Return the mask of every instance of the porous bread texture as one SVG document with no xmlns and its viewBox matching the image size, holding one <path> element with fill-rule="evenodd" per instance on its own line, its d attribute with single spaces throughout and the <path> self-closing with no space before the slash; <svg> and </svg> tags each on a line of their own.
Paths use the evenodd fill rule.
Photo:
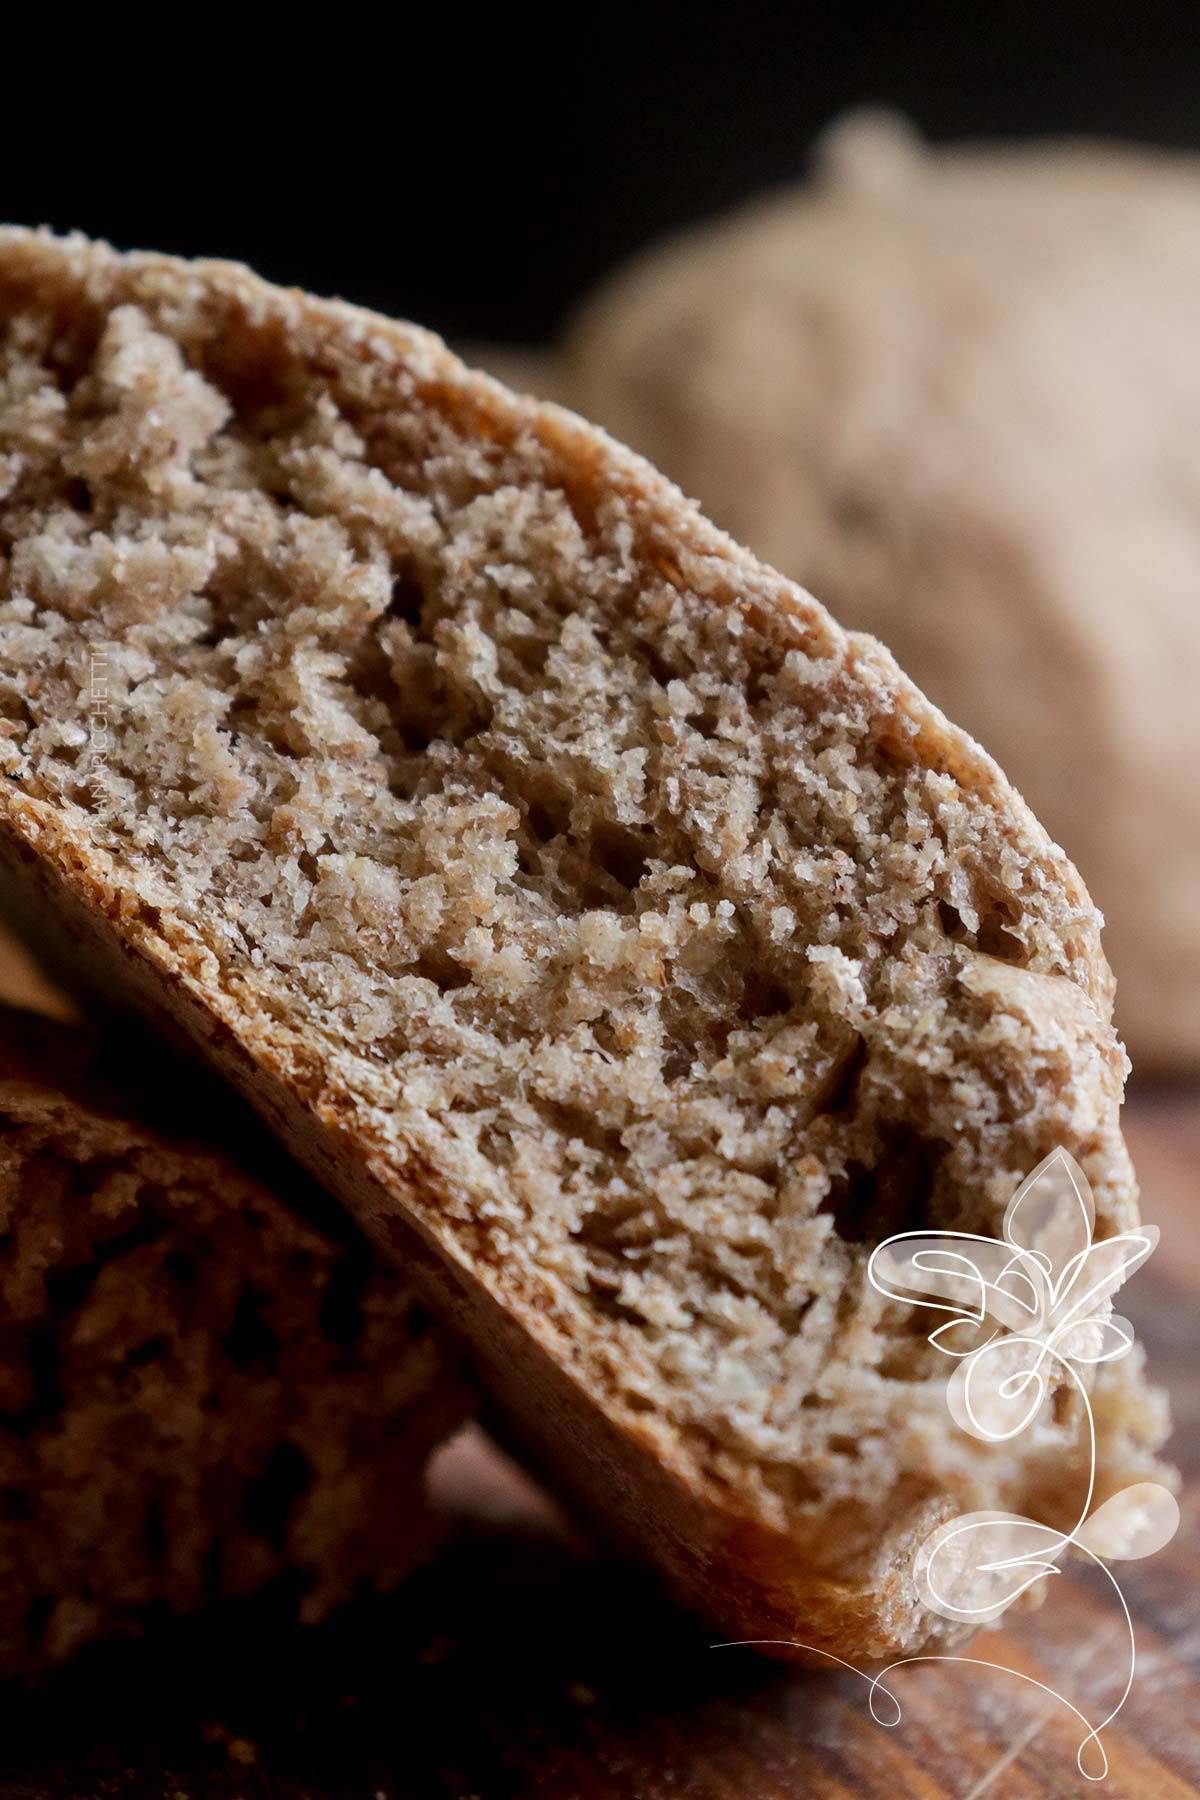
<svg viewBox="0 0 1200 1800">
<path fill-rule="evenodd" d="M 373 1270 L 362 1243 L 332 1244 L 214 1150 L 168 1137 L 127 1100 L 97 1086 L 88 1036 L 4 1006 L 0 1013 L 0 1675 L 28 1675 L 63 1661 L 87 1642 L 288 1577 L 303 1619 L 317 1619 L 361 1586 L 389 1587 L 429 1554 L 437 1538 L 422 1491 L 426 1457 L 465 1415 L 469 1394 L 440 1335 L 397 1277 Z"/>
<path fill-rule="evenodd" d="M 573 416 L 516 399 L 415 330 L 268 286 L 247 273 L 13 231 L 0 235 L 6 494 L 0 513 L 5 769 L 0 801 L 10 855 L 98 922 L 380 1235 L 407 1221 L 436 1252 L 430 1285 L 454 1306 L 486 1294 L 493 1324 L 472 1324 L 485 1371 L 567 1483 L 723 1626 L 771 1622 L 858 1652 L 917 1642 L 944 1628 L 921 1613 L 907 1570 L 914 1541 L 951 1503 L 1022 1506 L 1082 1466 L 1081 1408 L 1064 1391 L 1020 1443 L 990 1454 L 948 1426 L 943 1369 L 912 1310 L 885 1303 L 864 1280 L 869 1246 L 890 1230 L 937 1223 L 993 1232 L 1019 1179 L 1057 1144 L 1072 1150 L 1092 1181 L 1102 1235 L 1136 1218 L 1136 1189 L 1116 1119 L 1124 1071 L 1095 911 L 1076 875 L 984 753 L 923 700 L 879 644 L 843 633 L 817 603 L 719 534 L 649 467 Z M 1154 1437 L 1135 1381 L 1122 1432 Z M 98 666 L 104 683 L 102 735 L 88 687 Z"/>
<path fill-rule="evenodd" d="M 902 125 L 851 118 L 830 139 L 815 179 L 649 253 L 598 291 L 574 325 L 554 377 L 558 392 L 649 456 L 741 541 L 820 594 L 843 623 L 880 634 L 930 696 L 983 741 L 1075 861 L 1107 917 L 1106 948 L 1119 982 L 1116 1019 L 1139 1071 L 1200 1067 L 1200 788 L 1193 775 L 1200 758 L 1200 544 L 1195 475 L 1200 393 L 1194 322 L 1200 294 L 1200 179 L 1194 159 L 1087 144 L 925 150 Z"/>
</svg>

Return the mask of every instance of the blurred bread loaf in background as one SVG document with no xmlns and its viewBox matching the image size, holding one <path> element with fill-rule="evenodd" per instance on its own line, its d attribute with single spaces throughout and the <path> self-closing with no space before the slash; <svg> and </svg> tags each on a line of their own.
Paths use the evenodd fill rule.
<svg viewBox="0 0 1200 1800">
<path fill-rule="evenodd" d="M 1137 1067 L 1160 1071 L 1200 1067 L 1200 705 L 1200 332 L 1200 177 L 1192 158 L 1081 143 L 929 151 L 899 119 L 854 114 L 826 137 L 813 180 L 648 254 L 605 287 L 576 320 L 555 378 L 557 394 L 654 460 L 739 540 L 817 593 L 844 624 L 879 634 L 931 697 L 986 744 L 1078 865 L 1107 918 L 1106 949 L 1118 979 L 1117 1020 Z"/>
</svg>

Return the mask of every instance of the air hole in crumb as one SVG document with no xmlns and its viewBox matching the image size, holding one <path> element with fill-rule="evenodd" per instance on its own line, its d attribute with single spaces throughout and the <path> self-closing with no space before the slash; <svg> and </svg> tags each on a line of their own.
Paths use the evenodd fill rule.
<svg viewBox="0 0 1200 1800">
<path fill-rule="evenodd" d="M 877 1371 L 881 1378 L 900 1381 L 908 1381 L 920 1379 L 928 1364 L 930 1347 L 925 1336 L 919 1340 L 908 1336 L 895 1344 L 882 1358 L 877 1366 Z"/>
<path fill-rule="evenodd" d="M 296 358 L 288 343 L 283 319 L 272 316 L 257 324 L 243 317 L 236 332 L 215 332 L 196 348 L 195 355 L 204 378 L 224 392 L 242 421 L 271 413 L 273 430 L 283 429 L 284 421 L 277 416 L 295 392 L 297 375 Z M 291 504 L 289 493 L 284 499 Z"/>
<path fill-rule="evenodd" d="M 197 1271 L 194 1257 L 188 1253 L 181 1251 L 170 1251 L 164 1258 L 164 1268 L 169 1275 L 182 1286 L 189 1287 L 195 1283 Z"/>
<path fill-rule="evenodd" d="M 862 1073 L 868 1061 L 868 1051 L 864 1037 L 858 1035 L 851 1048 L 831 1071 L 828 1089 L 821 1111 L 827 1114 L 852 1114 L 855 1110 Z"/>
<path fill-rule="evenodd" d="M 295 1444 L 285 1441 L 275 1447 L 265 1468 L 246 1488 L 242 1512 L 247 1527 L 266 1540 L 275 1550 L 282 1550 L 286 1539 L 288 1519 L 292 1508 L 308 1487 L 311 1476 L 311 1468 L 307 1458 Z"/>
<path fill-rule="evenodd" d="M 640 884 L 647 871 L 647 862 L 643 841 L 631 833 L 612 828 L 602 828 L 593 835 L 590 848 L 592 858 L 617 885 L 628 892 L 633 892 Z"/>
<path fill-rule="evenodd" d="M 279 1338 L 261 1315 L 267 1297 L 251 1288 L 245 1288 L 239 1298 L 233 1321 L 226 1333 L 223 1346 L 225 1353 L 237 1367 L 246 1368 L 258 1362 L 274 1371 L 278 1364 Z"/>
<path fill-rule="evenodd" d="M 505 647 L 520 670 L 527 676 L 536 677 L 543 673 L 551 646 L 547 638 L 525 633 L 508 638 Z"/>
<path fill-rule="evenodd" d="M 937 1170 L 946 1146 L 928 1142 L 905 1130 L 893 1132 L 891 1143 L 882 1148 L 879 1161 L 873 1168 L 856 1161 L 849 1162 L 845 1175 L 835 1178 L 819 1210 L 832 1216 L 838 1236 L 847 1243 L 876 1244 L 891 1235 L 928 1226 L 931 1221 L 931 1200 Z"/>
<path fill-rule="evenodd" d="M 530 831 L 539 843 L 546 843 L 561 834 L 562 827 L 552 812 L 545 805 L 535 802 L 529 805 L 527 813 L 527 821 Z"/>
<path fill-rule="evenodd" d="M 1011 915 L 996 905 L 979 907 L 980 925 L 974 936 L 970 933 L 957 908 L 947 901 L 939 900 L 937 904 L 938 919 L 942 932 L 950 941 L 970 944 L 981 952 L 999 960 L 1023 966 L 1028 959 L 1025 947 L 1010 929 Z"/>
<path fill-rule="evenodd" d="M 472 978 L 470 973 L 448 956 L 427 952 L 420 956 L 407 972 L 430 981 L 442 992 L 454 991 L 470 985 Z"/>
<path fill-rule="evenodd" d="M 68 1316 L 82 1306 L 97 1278 L 102 1264 L 97 1260 L 53 1273 L 47 1280 L 47 1296 L 52 1317 L 60 1319 Z"/>
<path fill-rule="evenodd" d="M 1023 966 L 1027 959 L 1027 953 L 1022 943 L 1009 929 L 1005 916 L 994 908 L 982 916 L 976 943 L 980 951 L 999 960 Z"/>
<path fill-rule="evenodd" d="M 388 616 L 403 621 L 416 633 L 420 629 L 426 596 L 420 584 L 411 573 L 406 572 L 397 576 L 393 582 L 391 597 L 387 610 Z"/>
<path fill-rule="evenodd" d="M 685 1079 L 690 1073 L 696 1056 L 696 1045 L 675 1042 L 664 1056 L 661 1065 L 663 1079 L 668 1082 Z"/>
<path fill-rule="evenodd" d="M 763 1476 L 768 1489 L 785 1498 L 791 1506 L 802 1506 L 810 1504 L 818 1499 L 821 1491 L 816 1480 L 794 1464 L 788 1463 L 763 1464 Z"/>
<path fill-rule="evenodd" d="M 93 308 L 68 310 L 63 308 L 55 321 L 55 331 L 46 355 L 47 366 L 55 373 L 63 390 L 68 391 L 87 374 L 94 360 L 103 320 L 102 308 Z"/>
<path fill-rule="evenodd" d="M 545 1125 L 569 1142 L 581 1144 L 613 1162 L 618 1162 L 624 1153 L 620 1129 L 603 1124 L 597 1116 L 582 1105 L 542 1100 L 540 1110 Z M 585 1236 L 588 1222 L 607 1215 L 593 1213 L 584 1218 L 583 1227 Z"/>
<path fill-rule="evenodd" d="M 364 1256 L 351 1253 L 342 1257 L 335 1266 L 322 1295 L 319 1313 L 319 1327 L 323 1337 L 330 1343 L 347 1346 L 355 1342 L 362 1333 L 364 1322 L 362 1298 L 369 1275 L 369 1264 Z"/>
<path fill-rule="evenodd" d="M 914 742 L 897 730 L 892 733 L 883 733 L 875 739 L 873 747 L 876 763 L 886 772 L 911 769 L 917 755 Z"/>
<path fill-rule="evenodd" d="M 938 900 L 937 907 L 939 922 L 944 935 L 951 940 L 958 942 L 964 941 L 968 937 L 967 929 L 958 910 L 950 903 L 944 900 Z"/>
<path fill-rule="evenodd" d="M 93 506 L 93 494 L 89 483 L 81 477 L 74 477 L 67 483 L 64 496 L 68 505 L 79 513 L 90 513 Z"/>
<path fill-rule="evenodd" d="M 396 698 L 396 685 L 389 658 L 378 638 L 369 632 L 362 637 L 346 663 L 346 680 L 357 695 L 369 700 L 380 700 L 390 705 Z"/>
<path fill-rule="evenodd" d="M 414 721 L 406 720 L 399 723 L 399 730 L 404 752 L 408 757 L 423 757 L 435 739 L 436 733 Z"/>
<path fill-rule="evenodd" d="M 641 1315 L 621 1301 L 610 1288 L 589 1274 L 587 1278 L 589 1297 L 596 1312 L 607 1319 L 643 1326 L 645 1322 Z"/>
<path fill-rule="evenodd" d="M 151 1217 L 95 1247 L 90 1261 L 56 1272 L 47 1279 L 47 1294 L 51 1316 L 56 1320 L 65 1319 L 84 1304 L 103 1269 L 111 1262 L 138 1249 L 152 1245 L 160 1238 L 165 1227 Z M 153 1195 L 148 1187 L 143 1189 L 141 1198 L 144 1205 L 152 1202 Z"/>
<path fill-rule="evenodd" d="M 791 996 L 786 989 L 768 977 L 752 971 L 744 981 L 738 1008 L 739 1017 L 746 1022 L 787 1014 L 792 1008 Z"/>
<path fill-rule="evenodd" d="M 658 685 L 664 689 L 677 677 L 678 671 L 663 655 L 661 644 L 653 638 L 638 637 L 638 654 L 644 661 L 650 674 Z"/>
<path fill-rule="evenodd" d="M 776 660 L 765 664 L 757 663 L 748 671 L 746 682 L 746 700 L 748 708 L 753 712 L 765 704 L 771 704 L 774 699 L 781 666 Z"/>
<path fill-rule="evenodd" d="M 513 1164 L 514 1148 L 510 1134 L 506 1131 L 486 1124 L 480 1131 L 477 1142 L 480 1153 L 497 1167 L 505 1168 Z"/>
</svg>

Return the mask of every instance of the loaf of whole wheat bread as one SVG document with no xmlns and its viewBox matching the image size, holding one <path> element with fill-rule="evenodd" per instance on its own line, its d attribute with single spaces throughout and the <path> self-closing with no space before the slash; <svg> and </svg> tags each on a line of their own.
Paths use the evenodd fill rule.
<svg viewBox="0 0 1200 1800">
<path fill-rule="evenodd" d="M 315 1620 L 362 1584 L 387 1588 L 429 1554 L 437 1536 L 423 1497 L 427 1457 L 465 1415 L 470 1397 L 444 1340 L 398 1278 L 376 1270 L 351 1232 L 333 1242 L 214 1149 L 170 1135 L 95 1071 L 103 1057 L 87 1033 L 0 1005 L 0 1676 L 28 1675 L 63 1660 L 88 1641 L 287 1579 L 303 1617 Z"/>
<path fill-rule="evenodd" d="M 949 1627 L 922 1610 L 911 1572 L 913 1549 L 952 1507 L 997 1505 L 1044 1516 L 1079 1504 L 1087 1471 L 1080 1402 L 1062 1387 L 1020 1441 L 988 1449 L 952 1427 L 943 1366 L 910 1309 L 887 1302 L 864 1279 L 870 1245 L 897 1228 L 939 1225 L 995 1233 L 1019 1179 L 1059 1144 L 1085 1167 L 1104 1235 L 1136 1219 L 1136 1188 L 1117 1122 L 1124 1072 L 1096 913 L 1076 874 L 984 752 L 925 701 L 877 642 L 843 632 L 812 598 L 726 539 L 648 465 L 569 413 L 514 397 L 419 330 L 263 283 L 250 273 L 10 230 L 0 234 L 2 549 L 0 840 L 9 869 L 131 995 L 190 1035 L 472 1341 L 485 1379 L 529 1450 L 612 1535 L 649 1559 L 727 1635 L 794 1638 L 856 1656 L 935 1642 Z M 1128 1362 L 1104 1401 L 1103 1484 L 1145 1463 L 1164 1421 Z"/>
</svg>

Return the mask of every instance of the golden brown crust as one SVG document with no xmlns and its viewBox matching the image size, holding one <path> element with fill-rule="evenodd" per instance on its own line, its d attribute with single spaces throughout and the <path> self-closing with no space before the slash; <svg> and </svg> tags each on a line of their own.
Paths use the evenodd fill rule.
<svg viewBox="0 0 1200 1800">
<path fill-rule="evenodd" d="M 330 962 L 323 1009 L 308 1009 L 302 982 L 228 948 L 237 913 L 158 863 L 143 878 L 134 850 L 55 789 L 54 759 L 18 758 L 0 793 L 0 848 L 14 871 L 148 1007 L 173 1018 L 471 1338 L 485 1373 L 527 1444 L 611 1533 L 657 1563 L 677 1590 L 732 1636 L 792 1636 L 866 1657 L 925 1642 L 943 1629 L 920 1610 L 907 1570 L 912 1544 L 958 1492 L 1019 1494 L 1078 1455 L 1077 1422 L 1048 1426 L 1029 1465 L 972 1465 L 950 1441 L 939 1394 L 908 1339 L 894 1376 L 875 1369 L 897 1327 L 865 1293 L 862 1244 L 893 1206 L 920 1205 L 994 1224 L 1017 1178 L 1060 1140 L 1086 1165 L 1105 1225 L 1134 1216 L 1135 1190 L 1116 1121 L 1124 1063 L 1110 1026 L 1111 980 L 1083 885 L 984 752 L 925 701 L 873 640 L 844 635 L 819 605 L 715 530 L 651 468 L 572 415 L 517 399 L 461 366 L 427 334 L 265 285 L 243 269 L 114 254 L 83 243 L 0 233 L 0 293 L 10 311 L 61 320 L 53 356 L 87 369 L 102 322 L 133 302 L 102 356 L 172 383 L 181 424 L 169 443 L 146 413 L 137 422 L 165 506 L 189 479 L 178 446 L 220 432 L 220 393 L 249 408 L 255 383 L 311 390 L 355 433 L 362 494 L 347 497 L 348 469 L 334 467 L 337 529 L 395 570 L 391 517 L 430 504 L 451 541 L 424 540 L 422 584 L 456 627 L 455 582 L 505 583 L 511 615 L 549 565 L 571 597 L 547 674 L 590 606 L 593 657 L 642 723 L 633 762 L 653 738 L 688 781 L 687 751 L 716 757 L 682 721 L 700 706 L 687 684 L 654 664 L 720 637 L 707 667 L 742 669 L 720 692 L 743 708 L 732 768 L 705 791 L 736 797 L 755 758 L 774 757 L 762 795 L 782 844 L 807 779 L 831 808 L 796 852 L 873 807 L 870 846 L 845 860 L 806 941 L 795 922 L 808 876 L 788 873 L 790 905 L 768 907 L 733 819 L 723 840 L 697 805 L 691 879 L 709 896 L 684 917 L 635 872 L 637 935 L 614 899 L 582 913 L 577 971 L 619 1035 L 660 1000 L 596 975 L 623 955 L 636 972 L 730 921 L 762 922 L 759 950 L 728 949 L 742 1004 L 702 997 L 700 1010 L 734 1052 L 676 1074 L 668 1057 L 616 1163 L 592 1186 L 594 1212 L 625 1178 L 643 1180 L 646 1209 L 671 1200 L 634 1156 L 686 1104 L 731 1197 L 750 1196 L 728 1225 L 755 1237 L 780 1203 L 798 1208 L 802 1252 L 765 1236 L 781 1271 L 758 1297 L 730 1278 L 720 1203 L 667 1244 L 665 1269 L 627 1281 L 637 1264 L 605 1239 L 552 1235 L 564 1189 L 529 1177 L 536 1200 L 518 1233 L 497 1224 L 515 1204 L 500 1158 L 486 1167 L 455 1150 L 443 1127 L 457 1069 L 409 1054 L 426 1024 L 413 1013 L 377 1044 L 344 1020 Z M 438 1019 L 471 1054 L 460 1008 L 509 1017 L 478 1077 L 499 1089 L 507 1047 L 521 1052 L 540 976 L 466 932 L 417 959 Z M 402 830 L 377 860 L 338 861 L 338 913 L 320 924 L 336 945 L 347 905 L 366 917 L 338 947 L 384 968 L 401 923 L 374 901 L 410 852 Z M 545 864 L 512 741 L 497 732 L 485 778 L 459 751 L 450 720 L 445 750 L 493 833 L 517 830 L 536 869 Z M 97 384 L 83 387 L 75 465 L 121 493 L 115 446 Z M 406 829 L 413 840 L 442 803 L 434 760 L 400 746 L 392 786 L 428 781 Z M 54 548 L 16 546 L 52 620 L 90 603 L 59 589 Z M 787 1162 L 745 1140 L 752 1173 L 722 1148 L 737 1106 L 768 1130 L 787 1124 Z M 810 1090 L 778 1107 L 760 1098 L 792 1065 L 772 1051 L 781 1018 L 798 1022 L 786 1056 L 812 1062 Z M 436 638 L 441 675 L 488 667 L 476 621 Z M 87 591 L 123 607 L 162 602 L 107 560 Z M 544 944 L 545 897 L 532 882 L 506 890 L 512 920 Z M 806 1319 L 825 1347 L 803 1411 L 802 1372 L 784 1380 Z M 331 779 L 361 741 L 338 720 L 313 779 Z M 544 1106 L 538 1135 L 494 1118 L 534 1158 L 561 1128 L 560 1109 Z M 235 802 L 249 776 L 224 749 L 203 770 Z M 355 999 L 358 1008 L 401 1005 L 404 965 Z M 768 922 L 782 937 L 779 999 L 758 973 Z M 567 1148 L 577 1162 L 600 1157 L 578 1103 Z M 835 1303 L 843 1309 L 873 1366 L 837 1342 Z M 644 1065 L 609 1050 L 585 1063 L 633 1078 Z M 271 620 L 285 642 L 302 609 L 285 591 Z M 345 818 L 327 810 L 313 843 L 320 859 Z M 754 681 L 780 700 L 744 722 Z M 395 1084 L 405 1057 L 429 1117 Z M 546 825 L 561 879 L 571 833 Z M 488 520 L 481 543 L 452 531 L 465 514 Z M 289 713 L 270 727 L 304 763 Z M 330 719 L 294 685 L 310 732 Z M 875 1185 L 875 1213 L 861 1219 L 863 1168 Z M 510 695 L 539 680 L 518 658 Z M 690 1330 L 671 1322 L 682 1299 L 696 1308 Z M 488 881 L 496 879 L 486 832 L 477 850 Z M 604 646 L 605 633 L 630 645 L 619 665 Z M 699 1345 L 709 1373 L 681 1375 Z M 895 888 L 871 886 L 885 854 Z M 370 816 L 390 831 L 392 801 Z M 727 645 L 745 641 L 749 675 Z"/>
</svg>

